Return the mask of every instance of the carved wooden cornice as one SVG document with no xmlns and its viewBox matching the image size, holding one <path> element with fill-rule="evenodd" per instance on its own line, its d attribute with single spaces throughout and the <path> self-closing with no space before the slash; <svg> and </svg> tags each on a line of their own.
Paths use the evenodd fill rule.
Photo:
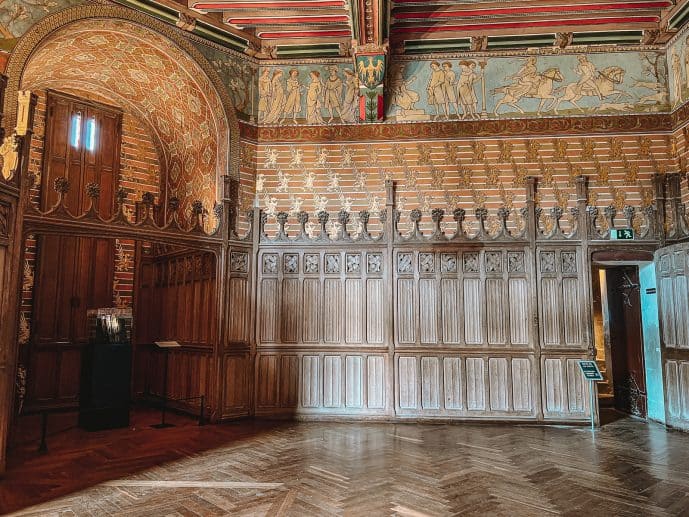
<svg viewBox="0 0 689 517">
<path fill-rule="evenodd" d="M 667 114 L 556 118 L 460 121 L 444 122 L 366 124 L 350 125 L 257 127 L 240 121 L 240 134 L 242 138 L 256 142 L 307 142 L 356 141 L 415 139 L 446 139 L 478 137 L 574 135 L 622 133 L 669 133 L 676 127 L 677 121 L 689 119 L 689 104 L 671 116 Z"/>
</svg>

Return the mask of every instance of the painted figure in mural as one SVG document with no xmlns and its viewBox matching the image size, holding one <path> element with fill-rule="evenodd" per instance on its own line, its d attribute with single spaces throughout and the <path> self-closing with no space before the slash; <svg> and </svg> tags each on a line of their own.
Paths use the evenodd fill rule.
<svg viewBox="0 0 689 517">
<path fill-rule="evenodd" d="M 258 94 L 259 98 L 258 105 L 258 121 L 262 122 L 270 108 L 271 85 L 270 68 L 264 68 L 258 80 Z"/>
<path fill-rule="evenodd" d="M 538 73 L 536 57 L 529 57 L 524 63 L 517 73 L 511 76 L 506 77 L 506 79 L 512 79 L 516 80 L 513 84 L 512 95 L 516 97 L 521 97 L 526 96 L 531 90 L 536 90 L 540 79 L 540 77 Z"/>
<path fill-rule="evenodd" d="M 284 107 L 282 123 L 289 117 L 296 124 L 297 115 L 302 111 L 301 100 L 301 90 L 302 86 L 300 85 L 298 77 L 299 72 L 296 68 L 289 71 L 289 77 L 287 80 L 287 98 Z"/>
<path fill-rule="evenodd" d="M 444 92 L 444 88 L 445 76 L 443 71 L 441 70 L 440 65 L 437 61 L 433 61 L 430 66 L 432 71 L 427 87 L 428 101 L 429 106 L 435 106 L 436 112 L 435 119 L 439 119 L 441 115 L 441 110 L 447 116 L 445 109 L 446 104 Z"/>
<path fill-rule="evenodd" d="M 443 90 L 446 103 L 445 108 L 448 118 L 451 114 L 451 107 L 454 106 L 455 112 L 459 117 L 459 110 L 457 98 L 457 81 L 456 74 L 452 69 L 452 64 L 449 62 L 444 62 L 442 65 L 444 76 Z"/>
<path fill-rule="evenodd" d="M 494 110 L 496 116 L 501 106 L 506 105 L 511 106 L 521 113 L 526 113 L 518 104 L 523 98 L 540 99 L 537 109 L 538 114 L 545 110 L 551 110 L 558 100 L 554 94 L 554 83 L 562 81 L 563 77 L 559 69 L 554 67 L 548 69 L 542 73 L 538 73 L 536 58 L 531 56 L 517 73 L 506 78 L 515 80 L 513 84 L 499 87 L 492 90 L 492 94 L 502 93 L 503 97 L 499 99 Z M 549 107 L 545 107 L 547 100 L 551 101 Z"/>
<path fill-rule="evenodd" d="M 420 95 L 415 91 L 410 89 L 409 86 L 416 80 L 416 76 L 413 76 L 405 80 L 404 75 L 406 67 L 405 65 L 401 65 L 395 69 L 391 77 L 390 85 L 391 95 L 391 104 L 397 106 L 403 110 L 414 110 L 416 102 L 420 101 Z"/>
<path fill-rule="evenodd" d="M 675 90 L 676 96 L 676 103 L 682 102 L 682 65 L 681 60 L 679 56 L 675 47 L 673 47 L 671 54 L 671 66 L 673 74 L 673 85 Z"/>
<path fill-rule="evenodd" d="M 603 101 L 603 95 L 598 85 L 595 80 L 596 74 L 596 68 L 594 64 L 588 60 L 587 55 L 577 55 L 578 65 L 574 72 L 580 76 L 577 86 L 581 92 L 592 91 L 597 94 L 600 100 Z"/>
<path fill-rule="evenodd" d="M 689 88 L 689 36 L 687 36 L 684 47 L 683 48 L 683 54 L 685 69 L 686 83 L 686 87 Z"/>
<path fill-rule="evenodd" d="M 458 83 L 458 93 L 463 112 L 460 118 L 464 119 L 468 117 L 472 119 L 478 119 L 480 118 L 477 112 L 478 99 L 475 92 L 474 84 L 481 76 L 475 72 L 476 62 L 472 61 L 459 61 L 460 71 L 460 75 Z"/>
<path fill-rule="evenodd" d="M 311 81 L 308 87 L 307 94 L 307 115 L 306 122 L 312 124 L 323 124 L 324 122 L 321 112 L 321 97 L 323 89 L 323 85 L 320 79 L 320 73 L 314 70 L 309 73 Z"/>
<path fill-rule="evenodd" d="M 578 82 L 569 84 L 558 89 L 558 91 L 564 90 L 564 94 L 558 98 L 557 102 L 553 108 L 556 114 L 562 102 L 569 102 L 580 111 L 585 111 L 577 102 L 584 97 L 597 97 L 602 100 L 615 95 L 612 103 L 601 103 L 597 110 L 608 109 L 618 110 L 622 106 L 619 102 L 622 97 L 633 97 L 629 92 L 617 89 L 617 85 L 623 84 L 626 71 L 618 66 L 610 66 L 600 71 L 596 71 L 595 66 L 584 56 L 579 56 L 580 65 L 575 71 L 579 70 L 581 76 Z"/>
<path fill-rule="evenodd" d="M 263 120 L 264 123 L 269 123 L 273 124 L 279 122 L 283 114 L 283 110 L 285 105 L 285 89 L 283 83 L 283 71 L 280 69 L 276 69 L 273 74 L 270 86 L 271 92 L 269 109 Z"/>
<path fill-rule="evenodd" d="M 346 68 L 344 69 L 345 79 L 345 90 L 343 102 L 343 106 L 341 112 L 341 119 L 345 122 L 355 122 L 357 118 L 359 99 L 359 89 L 360 85 L 357 77 L 353 70 Z"/>
<path fill-rule="evenodd" d="M 329 69 L 330 74 L 324 86 L 324 109 L 331 114 L 328 122 L 332 122 L 334 118 L 339 112 L 341 117 L 341 102 L 343 85 L 341 79 L 338 74 L 338 68 L 332 65 Z"/>
</svg>

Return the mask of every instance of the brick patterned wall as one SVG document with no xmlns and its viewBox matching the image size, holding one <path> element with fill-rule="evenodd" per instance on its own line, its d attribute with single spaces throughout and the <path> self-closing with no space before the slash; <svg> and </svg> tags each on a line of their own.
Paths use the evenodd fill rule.
<svg viewBox="0 0 689 517">
<path fill-rule="evenodd" d="M 682 203 L 689 203 L 689 123 L 688 123 L 673 133 L 672 140 L 671 155 L 675 157 L 678 163 L 678 171 L 682 173 Z"/>
<path fill-rule="evenodd" d="M 289 212 L 293 217 L 299 209 L 309 212 L 311 230 L 315 229 L 317 212 L 323 209 L 331 213 L 329 229 L 334 232 L 337 227 L 334 214 L 342 208 L 354 213 L 366 209 L 374 215 L 385 208 L 384 180 L 390 178 L 397 184 L 397 206 L 402 212 L 402 229 L 408 228 L 409 212 L 416 207 L 423 211 L 427 231 L 430 227 L 430 210 L 437 207 L 446 210 L 445 227 L 454 226 L 450 212 L 456 207 L 466 209 L 468 222 L 474 221 L 473 212 L 478 207 L 489 208 L 488 228 L 497 229 L 496 210 L 503 206 L 517 212 L 525 203 L 525 181 L 528 176 L 538 177 L 538 203 L 544 210 L 543 225 L 550 225 L 547 209 L 557 205 L 565 209 L 573 208 L 576 202 L 574 180 L 580 173 L 589 177 L 590 193 L 589 204 L 601 207 L 614 205 L 623 221 L 621 212 L 625 205 L 640 207 L 649 204 L 652 197 L 650 175 L 675 170 L 677 163 L 668 151 L 671 139 L 666 135 L 613 135 L 609 136 L 574 137 L 493 138 L 432 141 L 302 144 L 262 144 L 256 147 L 256 187 L 261 208 L 268 211 L 270 223 L 278 211 Z"/>
<path fill-rule="evenodd" d="M 237 224 L 239 234 L 243 235 L 249 230 L 249 222 L 247 214 L 252 208 L 254 203 L 256 188 L 257 155 L 259 146 L 252 142 L 247 140 L 242 140 L 240 143 L 241 155 L 240 159 L 239 176 L 240 183 L 239 190 L 239 208 Z"/>
<path fill-rule="evenodd" d="M 156 147 L 146 127 L 134 114 L 123 112 L 119 186 L 126 190 L 125 210 L 133 211 L 135 201 L 140 200 L 143 192 L 152 192 L 158 203 L 160 192 L 160 179 L 163 174 Z M 113 304 L 122 307 L 131 307 L 133 293 L 135 241 L 118 239 L 116 243 L 115 270 L 113 285 Z M 46 91 L 36 91 L 38 98 L 36 109 L 34 132 L 29 153 L 29 173 L 35 175 L 37 179 L 31 193 L 33 201 L 38 203 L 40 198 L 40 179 L 43 163 L 46 111 Z M 35 272 L 36 242 L 33 236 L 27 240 L 27 245 L 25 249 L 24 282 L 22 298 L 20 341 L 27 342 L 30 327 L 33 302 L 33 277 Z M 85 95 L 80 91 L 80 96 L 89 100 L 111 104 L 109 100 L 93 94 Z"/>
</svg>

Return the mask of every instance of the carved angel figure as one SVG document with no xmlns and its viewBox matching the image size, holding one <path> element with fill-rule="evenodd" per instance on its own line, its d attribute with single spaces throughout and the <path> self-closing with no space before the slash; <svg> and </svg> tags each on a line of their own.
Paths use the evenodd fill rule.
<svg viewBox="0 0 689 517">
<path fill-rule="evenodd" d="M 19 144 L 16 134 L 6 136 L 0 148 L 0 157 L 2 160 L 2 175 L 5 180 L 8 181 L 12 180 L 17 169 L 19 158 L 18 150 Z"/>
</svg>

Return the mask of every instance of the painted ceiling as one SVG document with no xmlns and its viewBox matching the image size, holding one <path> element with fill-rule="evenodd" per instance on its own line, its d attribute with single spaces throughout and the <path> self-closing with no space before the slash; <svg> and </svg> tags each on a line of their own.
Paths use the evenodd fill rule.
<svg viewBox="0 0 689 517">
<path fill-rule="evenodd" d="M 181 11 L 181 24 L 187 23 L 190 31 L 212 33 L 232 41 L 234 45 L 261 58 L 287 58 L 341 56 L 351 54 L 353 46 L 389 44 L 394 53 L 405 54 L 476 50 L 491 50 L 597 44 L 637 45 L 642 44 L 665 44 L 689 16 L 689 0 L 523 0 L 252 0 L 122 0 L 140 6 L 144 3 L 161 12 Z"/>
</svg>

